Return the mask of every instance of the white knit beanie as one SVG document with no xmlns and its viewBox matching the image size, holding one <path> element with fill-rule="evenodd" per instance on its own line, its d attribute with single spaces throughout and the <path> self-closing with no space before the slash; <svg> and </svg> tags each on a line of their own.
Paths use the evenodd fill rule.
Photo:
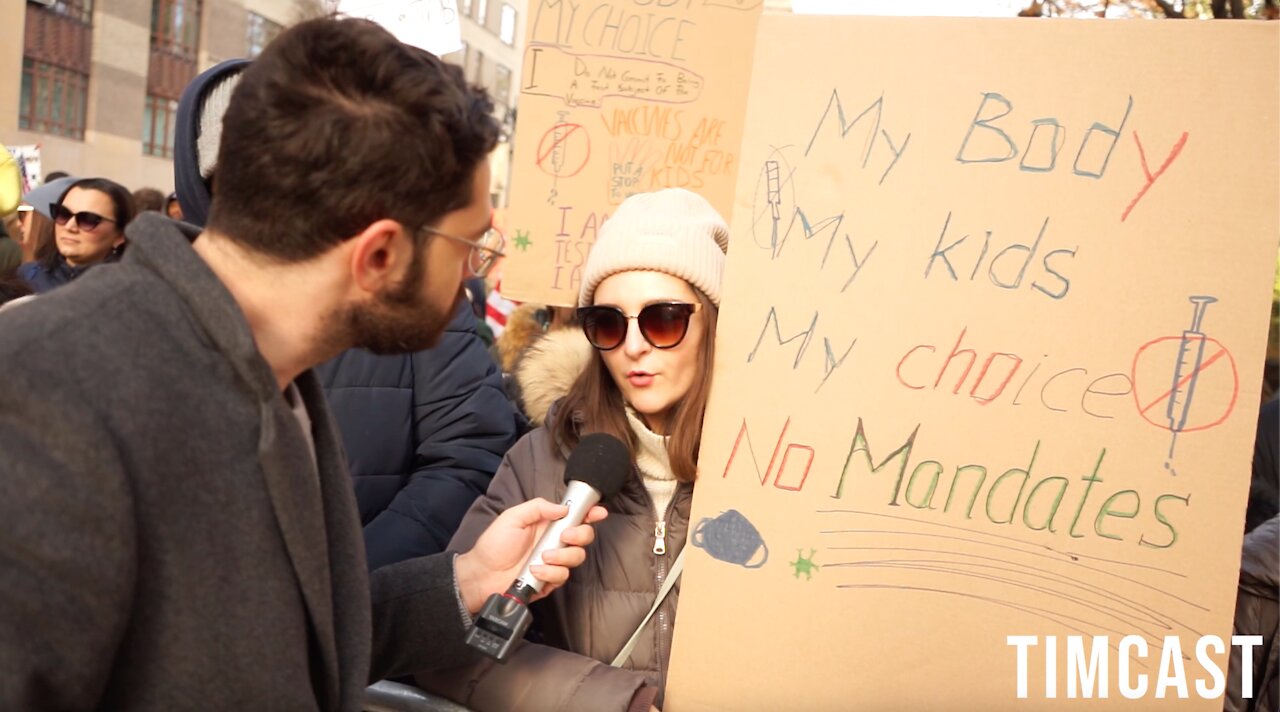
<svg viewBox="0 0 1280 712">
<path fill-rule="evenodd" d="M 695 193 L 681 188 L 670 188 L 628 197 L 604 223 L 586 261 L 578 304 L 584 306 L 592 305 L 595 290 L 604 279 L 616 273 L 634 270 L 658 271 L 681 278 L 700 290 L 716 305 L 720 305 L 721 285 L 728 243 L 728 225 L 706 199 Z"/>
<path fill-rule="evenodd" d="M 197 155 L 201 177 L 208 179 L 216 168 L 217 156 L 222 134 L 222 119 L 229 105 L 231 96 L 243 73 L 242 69 L 217 79 L 206 92 L 200 103 L 200 123 L 197 141 Z"/>
</svg>

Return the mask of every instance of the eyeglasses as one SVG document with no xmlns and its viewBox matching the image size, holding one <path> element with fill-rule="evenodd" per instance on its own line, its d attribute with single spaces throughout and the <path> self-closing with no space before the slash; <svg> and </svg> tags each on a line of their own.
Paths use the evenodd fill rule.
<svg viewBox="0 0 1280 712">
<path fill-rule="evenodd" d="M 110 222 L 115 223 L 116 221 L 93 212 L 83 211 L 74 213 L 64 206 L 56 203 L 50 205 L 50 210 L 54 218 L 55 223 L 60 226 L 66 226 L 73 217 L 78 227 L 88 231 L 93 231 L 103 222 Z"/>
<path fill-rule="evenodd" d="M 578 308 L 576 313 L 590 344 L 601 351 L 610 351 L 625 342 L 631 318 L 636 320 L 643 338 L 654 347 L 660 349 L 671 349 L 680 344 L 686 336 L 691 316 L 697 310 L 698 304 L 678 302 L 660 302 L 647 305 L 636 316 L 628 316 L 621 309 L 611 306 L 590 306 Z"/>
<path fill-rule="evenodd" d="M 471 248 L 468 260 L 468 266 L 473 276 L 481 278 L 486 277 L 495 264 L 497 260 L 505 255 L 502 249 L 505 245 L 505 238 L 497 228 L 490 228 L 478 240 L 474 241 L 444 233 L 429 227 L 424 226 L 420 231 L 466 245 Z"/>
</svg>

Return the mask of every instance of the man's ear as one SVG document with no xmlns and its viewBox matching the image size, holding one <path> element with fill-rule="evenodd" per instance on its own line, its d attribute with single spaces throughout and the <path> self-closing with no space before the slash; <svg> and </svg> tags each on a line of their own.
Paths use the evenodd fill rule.
<svg viewBox="0 0 1280 712">
<path fill-rule="evenodd" d="M 353 283 L 361 291 L 375 293 L 386 289 L 404 279 L 414 258 L 413 239 L 401 223 L 386 218 L 372 223 L 351 240 L 350 267 Z"/>
</svg>

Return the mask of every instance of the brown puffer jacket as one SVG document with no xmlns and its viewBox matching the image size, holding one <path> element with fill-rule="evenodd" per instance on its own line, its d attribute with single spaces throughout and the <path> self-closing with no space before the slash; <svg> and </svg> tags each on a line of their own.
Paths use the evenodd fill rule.
<svg viewBox="0 0 1280 712">
<path fill-rule="evenodd" d="M 628 661 L 620 669 L 609 666 L 649 610 L 672 563 L 685 546 L 693 485 L 680 484 L 670 504 L 666 516 L 666 554 L 654 554 L 656 514 L 653 502 L 633 465 L 632 475 L 621 492 L 605 504 L 611 515 L 596 526 L 596 540 L 589 549 L 586 562 L 572 572 L 569 583 L 532 607 L 534 635 L 540 644 L 526 642 L 504 665 L 487 660 L 418 676 L 417 684 L 479 712 L 506 710 L 604 712 L 627 709 L 636 700 L 646 709 L 652 690 L 636 695 L 642 686 L 664 688 L 680 585 L 677 581 L 644 630 Z M 472 505 L 448 549 L 466 552 L 494 518 L 506 508 L 538 496 L 560 502 L 565 491 L 564 474 L 567 453 L 554 444 L 548 429 L 541 427 L 525 436 L 507 453 L 486 494 Z M 552 352 L 556 369 L 564 370 L 564 351 Z"/>
<path fill-rule="evenodd" d="M 1228 712 L 1271 712 L 1280 709 L 1280 516 L 1276 516 L 1256 528 L 1245 538 L 1234 627 L 1234 635 L 1262 635 L 1263 645 L 1252 649 L 1253 699 L 1243 699 L 1240 691 L 1242 663 L 1241 647 L 1232 645 L 1224 708 Z"/>
</svg>

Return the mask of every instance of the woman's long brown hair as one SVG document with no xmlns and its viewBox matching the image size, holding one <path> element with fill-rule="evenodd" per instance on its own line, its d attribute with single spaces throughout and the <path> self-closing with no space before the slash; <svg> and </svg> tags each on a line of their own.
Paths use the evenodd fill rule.
<svg viewBox="0 0 1280 712">
<path fill-rule="evenodd" d="M 548 421 L 549 430 L 555 441 L 568 449 L 573 449 L 584 435 L 600 432 L 610 434 L 626 443 L 634 461 L 638 446 L 637 439 L 627 421 L 623 397 L 608 371 L 600 354 L 596 352 Z M 671 467 L 676 479 L 682 482 L 693 482 L 697 475 L 697 463 L 703 420 L 710 390 L 718 309 L 699 289 L 692 288 L 700 302 L 704 332 L 698 362 L 700 371 L 684 398 L 677 403 L 667 423 L 670 436 L 667 447 Z"/>
</svg>

